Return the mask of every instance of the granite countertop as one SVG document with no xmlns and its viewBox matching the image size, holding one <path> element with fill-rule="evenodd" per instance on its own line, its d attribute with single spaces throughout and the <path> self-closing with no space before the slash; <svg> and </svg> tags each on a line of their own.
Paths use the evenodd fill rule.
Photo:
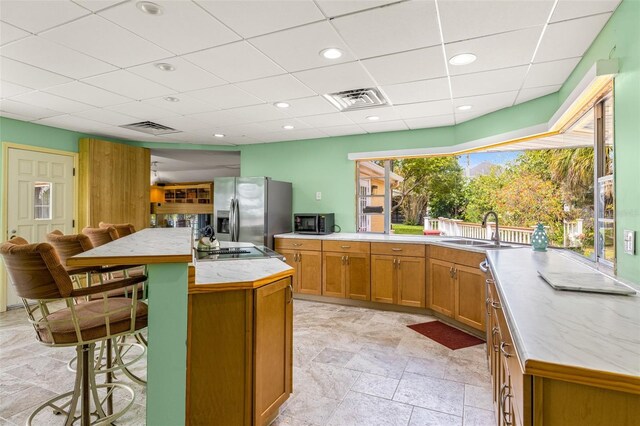
<svg viewBox="0 0 640 426">
<path fill-rule="evenodd" d="M 275 258 L 267 258 L 263 259 L 237 259 L 203 262 L 195 262 L 195 286 L 208 285 L 220 285 L 234 283 L 252 283 L 260 281 L 273 276 L 287 275 L 293 272 L 292 268 L 284 262 Z"/>
<path fill-rule="evenodd" d="M 128 265 L 162 263 L 191 263 L 193 242 L 191 228 L 147 228 L 72 257 L 67 260 L 67 265 L 72 266 L 121 265 Z"/>
<path fill-rule="evenodd" d="M 494 277 L 505 315 L 523 371 L 530 374 L 553 375 L 559 365 L 577 380 L 588 381 L 596 377 L 607 377 L 620 389 L 640 390 L 640 294 L 629 296 L 555 290 L 538 275 L 537 271 L 554 271 L 568 274 L 585 273 L 599 274 L 596 270 L 560 251 L 536 252 L 529 249 L 487 251 L 488 262 Z M 628 284 L 636 290 L 640 290 L 640 285 Z"/>
</svg>

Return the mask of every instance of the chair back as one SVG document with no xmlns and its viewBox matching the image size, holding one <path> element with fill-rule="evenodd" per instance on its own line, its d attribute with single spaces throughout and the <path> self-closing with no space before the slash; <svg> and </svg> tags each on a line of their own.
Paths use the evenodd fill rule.
<svg viewBox="0 0 640 426">
<path fill-rule="evenodd" d="M 51 244 L 55 249 L 59 257 L 62 264 L 66 265 L 67 259 L 71 257 L 89 250 L 93 248 L 90 238 L 86 235 L 80 234 L 64 235 L 60 230 L 55 230 L 46 235 L 47 242 Z"/>
<path fill-rule="evenodd" d="M 119 224 L 115 224 L 100 222 L 99 225 L 100 228 L 107 228 L 111 227 L 115 228 L 119 238 L 129 235 L 136 232 L 134 225 L 127 223 Z"/>
<path fill-rule="evenodd" d="M 72 282 L 53 246 L 47 243 L 38 243 L 30 244 L 21 237 L 16 237 L 0 245 L 0 253 L 4 261 L 10 280 L 14 286 L 19 297 L 32 300 L 43 299 L 56 299 L 68 297 L 73 289 Z"/>
<path fill-rule="evenodd" d="M 115 228 L 111 227 L 101 228 L 94 228 L 86 227 L 82 229 L 82 234 L 86 235 L 89 239 L 93 246 L 93 247 L 97 247 L 112 241 L 118 239 L 118 234 Z"/>
</svg>

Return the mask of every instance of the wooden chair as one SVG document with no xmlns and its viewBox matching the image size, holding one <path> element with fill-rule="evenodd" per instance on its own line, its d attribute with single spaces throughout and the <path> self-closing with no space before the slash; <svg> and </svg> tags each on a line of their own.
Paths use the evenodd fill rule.
<svg viewBox="0 0 640 426">
<path fill-rule="evenodd" d="M 98 423 L 108 424 L 120 417 L 132 406 L 135 393 L 131 387 L 121 382 L 113 382 L 111 373 L 107 373 L 106 384 L 96 384 L 93 362 L 96 343 L 136 333 L 147 327 L 147 304 L 138 300 L 136 290 L 130 298 L 109 296 L 109 291 L 132 287 L 139 287 L 146 280 L 146 276 L 134 277 L 79 289 L 73 287 L 71 279 L 52 245 L 45 243 L 28 244 L 27 240 L 17 237 L 0 245 L 0 254 L 4 261 L 11 282 L 18 296 L 22 298 L 25 309 L 36 334 L 36 339 L 45 345 L 54 347 L 75 346 L 78 362 L 74 390 L 50 399 L 37 407 L 27 420 L 27 425 L 31 425 L 37 414 L 47 407 L 51 407 L 55 413 L 66 414 L 65 425 L 70 425 L 78 419 L 83 426 L 95 422 L 92 416 L 98 418 Z M 113 412 L 113 393 L 117 390 L 129 393 L 131 399 L 117 412 Z M 101 402 L 99 389 L 106 389 L 107 397 Z M 121 363 L 122 359 L 116 359 L 116 364 Z"/>
</svg>

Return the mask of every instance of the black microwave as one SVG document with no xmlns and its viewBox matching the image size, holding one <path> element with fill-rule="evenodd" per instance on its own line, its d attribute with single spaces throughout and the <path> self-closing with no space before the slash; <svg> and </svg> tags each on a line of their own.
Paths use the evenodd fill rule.
<svg viewBox="0 0 640 426">
<path fill-rule="evenodd" d="M 322 214 L 317 213 L 315 214 L 294 214 L 294 232 L 304 234 L 328 234 L 333 233 L 334 225 L 334 213 Z"/>
</svg>

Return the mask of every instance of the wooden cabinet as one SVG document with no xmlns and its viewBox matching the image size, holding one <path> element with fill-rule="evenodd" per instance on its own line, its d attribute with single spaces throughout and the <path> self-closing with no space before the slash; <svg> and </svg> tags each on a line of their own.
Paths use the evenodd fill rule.
<svg viewBox="0 0 640 426">
<path fill-rule="evenodd" d="M 323 241 L 322 265 L 323 269 L 322 280 L 322 294 L 327 296 L 347 298 L 362 300 L 370 300 L 370 278 L 371 274 L 370 265 L 369 243 L 353 242 Z"/>
<path fill-rule="evenodd" d="M 424 257 L 395 256 L 371 254 L 371 301 L 417 307 L 425 307 L 425 261 Z"/>
<path fill-rule="evenodd" d="M 484 274 L 480 271 L 478 266 L 484 259 L 485 255 L 438 247 L 431 247 L 431 257 L 429 261 L 429 307 L 433 310 L 479 330 L 485 330 L 486 318 Z"/>
<path fill-rule="evenodd" d="M 151 187 L 151 197 L 152 207 L 151 212 L 154 214 L 213 214 L 213 184 L 210 182 L 196 182 L 192 183 L 174 183 L 170 185 L 156 185 Z"/>
<path fill-rule="evenodd" d="M 217 291 L 189 295 L 187 384 L 187 410 L 186 425 L 224 426 L 229 425 L 252 426 L 266 426 L 277 416 L 279 408 L 292 392 L 292 299 L 291 278 L 287 277 L 265 285 L 256 289 Z"/>
<path fill-rule="evenodd" d="M 92 139 L 79 139 L 79 169 L 78 173 L 79 183 L 78 190 L 79 218 L 78 229 L 88 226 L 97 227 L 99 222 L 116 223 L 132 223 L 137 230 L 149 227 L 150 220 L 149 213 L 150 191 L 149 179 L 150 163 L 150 149 Z"/>
<path fill-rule="evenodd" d="M 294 292 L 305 294 L 321 295 L 322 291 L 322 264 L 321 241 L 317 240 L 287 239 L 278 238 L 275 242 L 275 250 L 285 256 L 286 261 L 295 271 L 293 282 L 293 286 Z"/>
</svg>

